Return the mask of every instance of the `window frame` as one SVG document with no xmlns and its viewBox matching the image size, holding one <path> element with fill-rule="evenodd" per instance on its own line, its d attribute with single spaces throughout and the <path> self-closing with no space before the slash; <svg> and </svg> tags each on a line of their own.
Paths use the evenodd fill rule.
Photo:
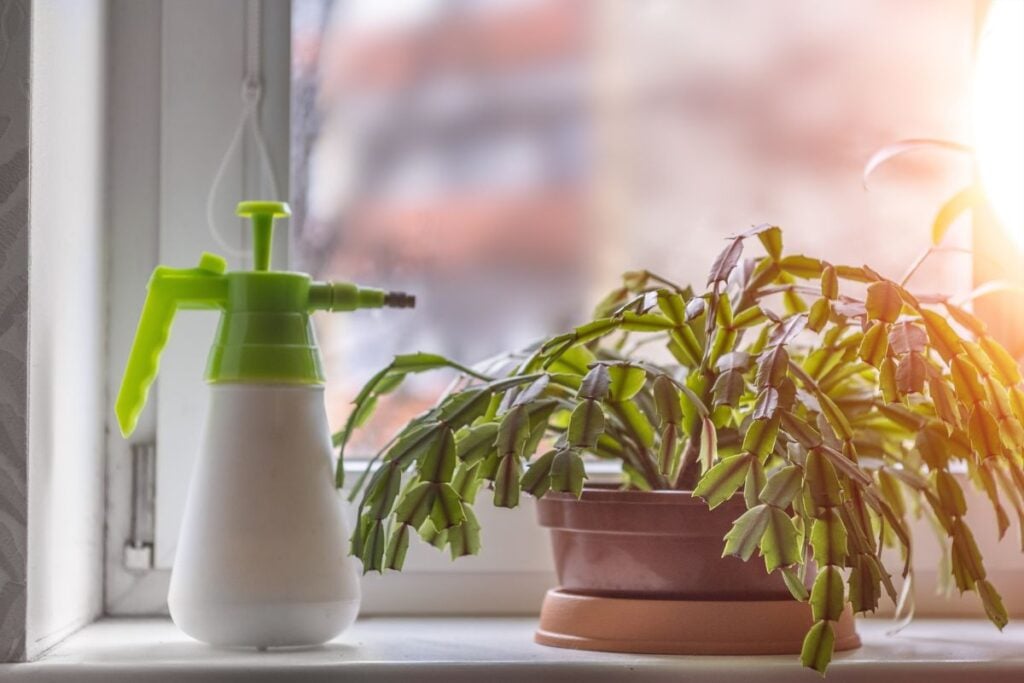
<svg viewBox="0 0 1024 683">
<path fill-rule="evenodd" d="M 206 189 L 240 114 L 247 2 L 260 2 L 263 14 L 262 63 L 277 67 L 264 74 L 263 128 L 282 188 L 287 189 L 291 132 L 289 128 L 290 34 L 291 3 L 268 0 L 211 3 L 200 0 L 111 0 L 108 100 L 110 247 L 107 398 L 115 396 L 150 272 L 159 262 L 182 266 L 193 264 L 204 249 L 220 252 L 207 232 L 205 213 Z M 484 531 L 483 554 L 454 563 L 422 544 L 413 544 L 405 572 L 364 578 L 363 614 L 525 614 L 537 612 L 544 591 L 555 584 L 546 532 L 533 522 L 533 502 L 527 498 L 519 511 L 497 510 L 485 501 L 476 509 Z M 132 442 L 122 439 L 109 410 L 107 420 L 107 526 L 105 572 L 105 612 L 114 615 L 165 614 L 170 569 L 129 570 L 124 565 L 125 542 L 130 538 L 132 514 L 132 443 L 156 443 L 158 461 L 186 472 L 198 440 L 197 416 L 204 412 L 205 391 L 200 378 L 215 320 L 183 316 L 177 320 L 161 373 Z M 917 552 L 917 613 L 940 615 L 978 613 L 975 601 L 947 601 L 935 595 L 938 555 L 926 522 L 913 529 L 923 541 Z M 990 571 L 1011 611 L 1024 608 L 1024 587 L 1019 580 L 1024 563 L 1010 539 L 995 548 L 987 536 L 978 542 L 985 549 Z M 244 163 L 230 173 L 231 186 L 251 192 L 260 184 L 254 164 Z M 984 497 L 967 488 L 973 513 L 990 516 Z M 187 390 L 196 401 L 161 401 L 161 396 Z M 288 252 L 286 231 L 279 231 L 274 253 L 279 257 Z M 157 478 L 157 497 L 170 495 Z M 361 463 L 346 463 L 352 475 L 361 469 Z M 249 162 L 257 159 L 251 148 L 242 155 Z M 208 160 L 198 174 L 195 159 Z M 238 239 L 244 243 L 245 229 L 239 224 Z M 169 442 L 168 434 L 189 437 Z M 995 529 L 987 517 L 983 527 Z M 198 101 L 203 115 L 195 116 Z"/>
</svg>

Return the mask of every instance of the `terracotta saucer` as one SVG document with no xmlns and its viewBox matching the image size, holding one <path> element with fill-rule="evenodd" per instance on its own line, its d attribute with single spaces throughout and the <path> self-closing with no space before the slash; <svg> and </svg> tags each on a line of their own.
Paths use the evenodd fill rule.
<svg viewBox="0 0 1024 683">
<path fill-rule="evenodd" d="M 554 589 L 547 592 L 534 642 L 556 647 L 629 653 L 711 655 L 798 654 L 812 619 L 809 605 L 791 600 L 754 601 L 698 601 L 631 599 L 584 596 Z M 835 625 L 836 651 L 856 648 L 861 645 L 849 606 Z"/>
</svg>

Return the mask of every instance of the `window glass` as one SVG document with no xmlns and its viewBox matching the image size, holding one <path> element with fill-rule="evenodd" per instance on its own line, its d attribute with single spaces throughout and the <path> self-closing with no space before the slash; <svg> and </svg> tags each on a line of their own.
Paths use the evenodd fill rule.
<svg viewBox="0 0 1024 683">
<path fill-rule="evenodd" d="M 359 385 L 398 352 L 436 351 L 470 364 L 574 325 L 626 269 L 649 268 L 677 282 L 701 283 L 726 236 L 764 221 L 783 226 L 787 249 L 856 265 L 867 262 L 888 276 L 898 276 L 928 244 L 931 221 L 941 201 L 968 181 L 970 170 L 963 161 L 934 151 L 912 154 L 879 170 L 867 192 L 860 177 L 866 160 L 882 145 L 907 137 L 965 138 L 973 11 L 971 3 L 926 0 L 825 3 L 803 1 L 467 0 L 457 1 L 295 0 L 293 14 L 292 192 L 294 265 L 318 276 L 407 290 L 419 296 L 417 310 L 320 316 L 317 323 L 329 375 L 328 412 L 333 427 L 342 424 Z M 418 379 L 396 393 L 355 449 L 365 454 L 433 400 L 451 377 Z M 912 281 L 918 291 L 960 291 L 969 285 L 969 260 L 954 252 L 937 255 Z"/>
</svg>

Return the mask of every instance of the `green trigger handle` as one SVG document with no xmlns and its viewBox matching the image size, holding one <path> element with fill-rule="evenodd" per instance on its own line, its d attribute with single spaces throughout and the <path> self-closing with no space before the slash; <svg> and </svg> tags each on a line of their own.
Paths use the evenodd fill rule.
<svg viewBox="0 0 1024 683">
<path fill-rule="evenodd" d="M 167 342 L 175 313 L 179 308 L 202 309 L 222 307 L 226 301 L 227 285 L 225 276 L 226 262 L 222 257 L 204 252 L 197 268 L 177 269 L 161 266 L 155 269 L 148 285 L 148 291 L 115 405 L 115 412 L 122 435 L 126 437 L 133 433 L 146 402 L 150 387 L 158 372 L 160 355 Z"/>
</svg>

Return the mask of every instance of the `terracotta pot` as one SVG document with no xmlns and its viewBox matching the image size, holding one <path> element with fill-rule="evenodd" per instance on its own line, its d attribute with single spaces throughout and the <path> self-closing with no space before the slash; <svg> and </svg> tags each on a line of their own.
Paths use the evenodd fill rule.
<svg viewBox="0 0 1024 683">
<path fill-rule="evenodd" d="M 722 558 L 723 538 L 733 522 L 746 508 L 740 496 L 711 511 L 688 492 L 667 491 L 647 492 L 586 488 L 580 500 L 568 494 L 549 493 L 538 502 L 539 522 L 551 530 L 555 562 L 561 588 L 547 592 L 534 640 L 540 644 L 566 648 L 653 654 L 795 654 L 801 651 L 804 635 L 814 622 L 809 605 L 792 599 L 779 574 L 767 574 L 761 561 L 744 562 L 732 557 Z M 848 606 L 834 626 L 836 651 L 860 647 L 853 616 Z"/>
<path fill-rule="evenodd" d="M 639 599 L 724 601 L 733 600 L 792 600 L 779 574 L 767 574 L 763 563 L 755 558 L 747 563 L 732 557 L 722 557 L 723 538 L 736 518 L 746 509 L 742 497 L 737 497 L 709 511 L 705 502 L 684 491 L 626 491 L 587 487 L 578 501 L 573 495 L 549 492 L 538 503 L 539 523 L 551 531 L 556 570 L 562 591 L 583 595 Z"/>
</svg>

